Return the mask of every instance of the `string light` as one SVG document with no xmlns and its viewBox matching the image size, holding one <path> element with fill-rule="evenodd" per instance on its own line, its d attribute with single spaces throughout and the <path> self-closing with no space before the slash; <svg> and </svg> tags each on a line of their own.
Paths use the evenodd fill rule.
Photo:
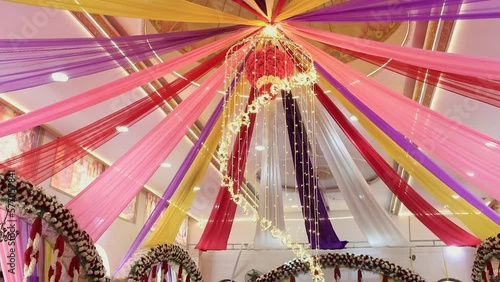
<svg viewBox="0 0 500 282">
<path fill-rule="evenodd" d="M 219 147 L 218 153 L 221 163 L 220 170 L 223 176 L 222 185 L 229 192 L 232 201 L 242 208 L 245 215 L 251 215 L 252 221 L 256 222 L 265 231 L 269 231 L 272 237 L 279 240 L 283 245 L 291 249 L 294 254 L 310 266 L 314 282 L 325 281 L 321 267 L 302 245 L 293 242 L 291 235 L 274 225 L 272 219 L 266 218 L 267 210 L 264 211 L 264 216 L 260 216 L 257 210 L 245 197 L 235 190 L 235 183 L 239 183 L 242 179 L 235 179 L 229 174 L 239 162 L 231 162 L 232 168 L 229 163 L 231 143 L 239 146 L 238 140 L 233 140 L 233 136 L 238 135 L 243 127 L 250 124 L 250 114 L 256 114 L 260 112 L 275 99 L 280 92 L 296 90 L 301 93 L 312 93 L 312 85 L 317 82 L 317 77 L 313 62 L 312 57 L 304 52 L 301 46 L 284 38 L 274 26 L 267 26 L 262 34 L 256 37 L 247 38 L 233 46 L 226 55 L 226 89 L 232 89 L 237 98 L 251 96 L 246 93 L 248 87 L 246 82 L 242 81 L 237 85 L 233 85 L 232 77 L 237 77 L 244 69 L 240 62 L 235 60 L 233 55 L 237 52 L 251 53 L 268 48 L 266 53 L 271 55 L 270 61 L 275 67 L 263 65 L 265 70 L 273 69 L 277 71 L 281 67 L 286 70 L 286 66 L 278 66 L 277 55 L 278 51 L 299 58 L 295 62 L 294 73 L 286 73 L 284 78 L 279 75 L 264 72 L 262 76 L 257 79 L 254 86 L 258 89 L 264 89 L 259 93 L 255 93 L 255 98 L 251 103 L 246 105 L 241 99 L 234 99 L 232 103 L 226 102 L 224 106 L 223 121 L 223 137 Z M 316 237 L 316 242 L 319 242 L 319 233 L 317 215 L 306 215 L 311 220 L 315 220 L 313 233 Z M 250 74 L 256 79 L 256 65 L 257 59 L 242 63 L 255 66 Z M 272 50 L 268 47 L 274 47 L 274 55 Z M 268 60 L 264 60 L 264 64 L 268 64 Z M 317 190 L 317 185 L 313 185 L 314 189 Z M 240 176 L 239 172 L 236 176 Z"/>
</svg>

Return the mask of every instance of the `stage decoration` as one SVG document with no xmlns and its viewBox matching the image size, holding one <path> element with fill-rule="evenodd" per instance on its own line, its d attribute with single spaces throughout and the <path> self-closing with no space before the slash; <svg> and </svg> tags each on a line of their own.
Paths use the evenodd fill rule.
<svg viewBox="0 0 500 282">
<path fill-rule="evenodd" d="M 159 2 L 147 0 L 126 0 L 110 5 L 99 0 L 81 0 L 77 2 L 69 0 L 9 0 L 12 2 L 44 7 L 67 10 L 71 11 L 122 17 L 159 20 L 179 22 L 218 23 L 254 25 L 265 25 L 263 21 L 250 20 L 229 14 L 200 5 L 184 0 L 168 0 L 164 2 Z"/>
<path fill-rule="evenodd" d="M 146 250 L 145 250 L 144 254 L 138 258 L 132 265 L 126 281 L 141 281 L 150 271 L 155 266 L 161 265 L 163 270 L 165 267 L 165 262 L 172 262 L 179 265 L 179 273 L 184 269 L 190 277 L 190 281 L 202 281 L 202 276 L 195 263 L 186 251 L 177 245 L 167 244 L 162 244 Z M 159 277 L 159 279 L 163 279 L 166 277 Z"/>
<path fill-rule="evenodd" d="M 132 90 L 154 79 L 157 79 L 177 69 L 190 64 L 211 54 L 237 40 L 252 33 L 256 28 L 251 28 L 244 31 L 213 42 L 193 51 L 183 54 L 173 59 L 121 78 L 98 87 L 55 103 L 0 123 L 0 137 L 31 128 L 82 110 Z"/>
<path fill-rule="evenodd" d="M 409 241 L 403 236 L 386 211 L 377 201 L 372 193 L 369 185 L 366 181 L 335 129 L 333 120 L 328 119 L 323 109 L 317 103 L 315 111 L 319 128 L 316 140 L 318 140 L 321 150 L 329 167 L 336 178 L 339 189 L 351 212 L 357 225 L 363 233 L 372 247 L 379 246 L 410 246 Z"/>
<path fill-rule="evenodd" d="M 488 238 L 478 246 L 472 270 L 471 279 L 475 282 L 479 282 L 498 281 L 496 280 L 490 280 L 493 275 L 492 270 L 487 273 L 485 272 L 488 264 L 493 258 L 500 259 L 500 233 L 496 235 Z M 488 279 L 483 279 L 485 275 Z M 488 266 L 491 268 L 491 265 Z"/>
<path fill-rule="evenodd" d="M 41 183 L 105 143 L 118 135 L 117 126 L 125 126 L 130 127 L 173 97 L 178 94 L 191 85 L 190 81 L 196 80 L 202 77 L 210 71 L 216 65 L 218 65 L 224 61 L 225 50 L 207 60 L 203 63 L 184 74 L 183 78 L 179 78 L 148 96 L 144 97 L 129 105 L 82 128 L 19 155 L 13 157 L 0 163 L 0 168 L 16 168 L 16 174 L 36 185 Z M 207 122 L 207 131 L 211 128 Z M 150 229 L 146 223 L 144 228 Z M 219 109 L 222 111 L 222 104 Z"/>
<path fill-rule="evenodd" d="M 314 257 L 314 258 L 322 268 L 332 268 L 336 269 L 341 268 L 346 268 L 358 271 L 359 270 L 367 271 L 381 275 L 385 277 L 390 278 L 397 282 L 425 282 L 424 278 L 419 275 L 410 269 L 406 269 L 389 261 L 372 257 L 368 255 L 360 255 L 349 253 L 330 253 L 326 254 L 322 254 Z M 266 273 L 256 280 L 256 282 L 277 282 L 292 276 L 297 276 L 301 274 L 309 272 L 309 265 L 298 259 L 293 259 Z M 340 277 L 340 272 L 337 272 L 336 276 Z"/>
<path fill-rule="evenodd" d="M 467 225 L 480 239 L 484 239 L 497 232 L 500 228 L 496 223 L 500 222 L 500 216 L 488 207 L 467 189 L 434 162 L 376 114 L 359 99 L 370 100 L 362 89 L 368 85 L 371 92 L 370 96 L 378 96 L 375 100 L 387 102 L 388 100 L 402 96 L 362 75 L 351 68 L 346 67 L 317 48 L 291 34 L 295 40 L 302 43 L 315 57 L 322 64 L 320 69 L 323 76 L 357 107 L 362 109 L 363 114 L 367 114 L 376 121 L 377 126 L 390 136 L 391 141 L 382 143 L 382 148 L 394 141 L 407 152 L 393 157 L 405 166 L 414 166 L 419 163 L 431 172 L 429 176 L 423 179 L 421 174 L 412 175 L 422 183 L 427 183 L 431 179 L 439 179 L 433 186 L 428 188 L 434 189 L 440 186 L 451 188 L 461 197 L 457 199 L 451 198 L 452 193 L 447 193 L 449 197 L 443 197 L 443 193 L 447 188 L 442 188 L 434 195 L 442 202 Z M 408 115 L 411 111 L 415 112 L 415 106 L 406 108 L 406 112 L 396 117 L 395 112 L 402 109 L 401 102 L 391 103 L 391 115 L 386 111 L 382 111 L 388 120 L 395 123 L 400 122 L 403 116 Z M 406 137 L 415 135 L 415 121 L 412 117 L 412 133 L 408 133 Z M 418 109 L 438 117 L 437 114 L 422 106 Z M 329 74 L 333 71 L 337 72 L 340 82 Z M 415 158 L 421 162 L 408 163 L 408 157 Z M 417 104 L 405 98 L 400 100 L 411 105 Z M 454 122 L 445 131 L 453 130 L 453 125 L 458 126 Z M 369 106 L 376 107 L 377 102 L 372 100 Z M 423 118 L 416 122 L 425 122 Z M 400 105 L 395 110 L 394 104 Z M 379 96 L 373 95 L 375 90 Z M 483 221 L 480 225 L 477 220 Z M 425 135 L 427 139 L 430 135 Z M 460 206 L 460 211 L 456 209 Z"/>
<path fill-rule="evenodd" d="M 236 94 L 242 97 L 249 97 L 247 102 L 236 105 L 226 105 L 224 113 L 228 124 L 223 125 L 224 131 L 223 139 L 220 144 L 218 154 L 221 161 L 221 166 L 220 170 L 223 175 L 222 185 L 228 192 L 220 191 L 216 204 L 218 210 L 213 210 L 210 219 L 220 210 L 220 204 L 223 200 L 229 198 L 243 209 L 244 214 L 251 216 L 263 230 L 271 232 L 272 236 L 278 239 L 287 247 L 291 248 L 296 255 L 309 263 L 314 281 L 323 281 L 324 277 L 320 267 L 316 264 L 312 257 L 301 245 L 293 243 L 291 236 L 277 227 L 272 225 L 272 219 L 259 216 L 258 211 L 245 198 L 239 191 L 239 186 L 243 178 L 251 136 L 251 132 L 246 132 L 247 125 L 252 129 L 254 124 L 253 117 L 271 103 L 274 103 L 275 95 L 282 91 L 292 92 L 302 96 L 305 101 L 309 101 L 312 93 L 311 87 L 316 81 L 316 75 L 312 59 L 300 46 L 286 39 L 273 26 L 267 26 L 260 36 L 252 37 L 243 40 L 229 50 L 226 63 L 227 73 L 226 77 L 232 77 L 238 75 L 241 62 L 234 59 L 239 52 L 250 53 L 249 59 L 243 64 L 250 82 L 254 87 L 246 87 L 242 86 Z M 310 239 L 315 248 L 321 246 L 320 241 L 311 239 L 320 237 L 326 239 L 324 247 L 332 248 L 336 237 L 330 224 L 330 230 L 326 229 L 326 233 L 322 235 L 318 232 L 312 235 L 312 230 L 308 230 L 311 234 Z M 266 80 L 261 84 L 257 85 L 257 80 L 265 76 L 279 78 L 272 81 L 272 86 L 264 88 L 261 94 L 256 87 L 261 87 L 270 81 Z M 214 221 L 209 220 L 199 244 L 198 249 L 204 238 L 217 234 L 209 232 L 210 228 L 214 228 Z M 288 66 L 288 57 L 292 53 L 298 66 L 293 68 L 294 73 L 290 75 L 286 72 L 293 69 Z M 310 224 L 315 222 L 312 226 L 318 225 L 317 218 L 309 217 L 305 224 Z M 228 150 L 233 141 L 232 135 L 236 134 L 233 151 L 230 157 Z M 235 52 L 236 46 L 249 43 L 250 48 L 239 48 Z M 314 194 L 309 194 L 317 201 L 317 186 L 314 184 Z M 268 54 L 271 54 L 271 68 L 267 67 Z M 235 205 L 227 204 L 234 207 L 230 218 L 234 217 Z M 226 245 L 229 231 L 224 237 Z M 230 227 L 232 220 L 226 221 Z M 283 65 L 276 65 L 280 61 Z M 230 195 L 223 196 L 226 192 Z M 266 60 L 260 60 L 263 56 Z M 297 174 L 303 173 L 297 170 Z M 249 136 L 244 138 L 240 135 Z M 227 79 L 226 85 L 230 83 Z M 229 219 L 226 213 L 225 218 Z"/>
<path fill-rule="evenodd" d="M 45 195 L 42 189 L 33 187 L 31 183 L 23 181 L 14 175 L 14 181 L 9 181 L 9 173 L 0 173 L 0 204 L 6 206 L 9 202 L 12 206 L 8 209 L 14 209 L 16 214 L 28 222 L 32 222 L 29 244 L 24 257 L 26 258 L 25 279 L 33 273 L 34 265 L 39 260 L 38 255 L 41 242 L 43 238 L 51 244 L 61 246 L 63 238 L 66 247 L 62 248 L 58 248 L 59 252 L 64 248 L 64 253 L 60 259 L 61 265 L 61 281 L 75 281 L 79 278 L 73 277 L 77 272 L 80 278 L 86 278 L 92 281 L 110 281 L 105 275 L 105 271 L 100 257 L 90 237 L 85 231 L 81 229 L 71 213 L 58 202 L 55 197 Z M 59 244 L 56 243 L 59 236 Z"/>
<path fill-rule="evenodd" d="M 392 167 L 368 142 L 356 129 L 335 104 L 326 95 L 320 87 L 316 83 L 315 90 L 318 99 L 334 120 L 372 168 L 405 206 L 411 212 L 430 230 L 447 245 L 452 246 L 477 246 L 481 241 L 467 232 L 443 215 L 421 196 L 409 185 L 402 179 Z M 333 89 L 336 97 L 340 95 L 337 90 Z"/>
<path fill-rule="evenodd" d="M 469 182 L 495 198 L 500 198 L 500 191 L 494 187 L 500 182 L 500 177 L 495 171 L 494 167 L 500 166 L 500 141 L 475 130 L 468 128 L 453 120 L 431 110 L 381 85 L 339 62 L 329 56 L 328 61 L 344 70 L 338 78 L 341 83 L 359 81 L 356 86 L 345 84 L 348 89 L 358 89 L 362 88 L 383 93 L 384 96 L 368 95 L 363 91 L 352 91 L 356 96 L 404 135 L 411 139 L 426 152 L 446 165 Z M 402 47 L 391 47 L 370 41 L 357 40 L 355 44 L 346 43 L 350 38 L 294 25 L 293 29 L 296 33 L 315 39 L 358 51 L 382 56 L 418 66 L 465 76 L 487 79 L 484 83 L 492 80 L 497 86 L 491 85 L 498 89 L 498 81 L 500 77 L 500 72 L 490 72 L 489 68 L 496 70 L 500 69 L 500 59 L 495 59 L 428 51 L 414 48 Z M 484 209 L 484 204 L 478 200 L 471 201 L 479 210 Z M 393 102 L 380 105 L 379 101 L 385 101 L 389 99 Z M 489 165 L 482 165 L 483 161 L 488 160 Z M 425 59 L 415 61 L 416 57 Z M 416 112 L 420 118 L 415 120 Z M 459 196 L 467 198 L 458 191 Z M 392 107 L 397 103 L 399 107 Z M 446 142 L 451 139 L 455 142 Z"/>
<path fill-rule="evenodd" d="M 295 16 L 289 19 L 290 21 L 305 22 L 369 22 L 392 21 L 426 21 L 435 20 L 474 19 L 497 18 L 500 16 L 500 5 L 487 0 L 477 0 L 465 2 L 462 0 L 435 0 L 407 1 L 395 2 L 388 0 L 362 0 L 360 1 L 349 1 L 327 7 Z M 487 2 L 494 5 L 486 7 L 480 2 Z M 467 3 L 466 9 L 460 9 L 461 5 Z"/>
<path fill-rule="evenodd" d="M 106 38 L 79 38 L 35 40 L 21 39 L 0 40 L 0 59 L 3 67 L 0 71 L 0 92 L 6 92 L 24 89 L 54 82 L 50 75 L 57 72 L 62 72 L 71 79 L 104 71 L 122 66 L 125 66 L 155 57 L 155 55 L 162 55 L 211 37 L 245 29 L 241 26 L 231 26 L 218 28 L 162 34 L 129 36 Z M 18 50 L 25 50 L 19 53 Z"/>
</svg>

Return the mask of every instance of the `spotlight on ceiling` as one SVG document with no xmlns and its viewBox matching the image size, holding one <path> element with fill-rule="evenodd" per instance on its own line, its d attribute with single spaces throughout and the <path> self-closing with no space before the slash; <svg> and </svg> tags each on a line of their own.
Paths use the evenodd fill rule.
<svg viewBox="0 0 500 282">
<path fill-rule="evenodd" d="M 55 72 L 57 73 L 52 73 L 51 77 L 52 79 L 53 80 L 59 82 L 65 82 L 69 80 L 69 78 L 65 73 L 59 72 Z"/>
<path fill-rule="evenodd" d="M 352 115 L 348 118 L 352 121 L 358 121 L 358 118 L 354 115 Z"/>
<path fill-rule="evenodd" d="M 121 133 L 125 132 L 128 132 L 129 130 L 129 128 L 125 126 L 117 126 L 116 129 L 118 132 L 123 132 Z"/>
<path fill-rule="evenodd" d="M 456 195 L 452 195 L 453 200 L 454 199 L 456 199 L 460 198 L 460 196 L 455 194 Z"/>
<path fill-rule="evenodd" d="M 165 168 L 169 168 L 173 166 L 169 163 L 167 162 L 164 163 L 162 163 L 161 166 Z"/>
<path fill-rule="evenodd" d="M 200 187 L 196 186 L 193 188 L 193 191 L 199 191 L 200 189 Z"/>
</svg>

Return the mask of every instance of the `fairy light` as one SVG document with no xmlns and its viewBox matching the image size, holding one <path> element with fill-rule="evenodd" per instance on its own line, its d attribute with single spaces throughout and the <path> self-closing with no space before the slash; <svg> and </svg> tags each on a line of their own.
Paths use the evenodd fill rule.
<svg viewBox="0 0 500 282">
<path fill-rule="evenodd" d="M 225 101 L 223 116 L 223 133 L 218 152 L 221 163 L 220 171 L 223 176 L 221 186 L 227 189 L 233 201 L 243 209 L 243 213 L 251 218 L 261 229 L 269 232 L 273 238 L 277 239 L 285 246 L 291 249 L 294 255 L 310 265 L 313 280 L 317 282 L 324 281 L 323 273 L 320 266 L 301 244 L 294 243 L 290 234 L 286 231 L 280 230 L 277 226 L 273 226 L 273 220 L 268 218 L 268 204 L 273 204 L 273 208 L 277 207 L 277 201 L 283 199 L 276 197 L 274 204 L 267 202 L 262 217 L 255 207 L 238 191 L 234 191 L 235 185 L 242 180 L 232 178 L 241 174 L 232 175 L 228 171 L 239 171 L 238 162 L 229 162 L 231 148 L 240 144 L 239 140 L 234 140 L 242 128 L 250 124 L 250 114 L 257 114 L 264 110 L 269 111 L 267 107 L 282 90 L 287 91 L 298 88 L 303 95 L 302 87 L 307 87 L 310 93 L 312 90 L 312 86 L 317 80 L 312 58 L 304 53 L 301 46 L 282 38 L 272 25 L 264 29 L 262 37 L 253 37 L 245 39 L 232 47 L 226 55 L 226 89 L 230 88 L 232 82 L 231 78 L 241 74 L 240 62 L 234 59 L 239 56 L 232 56 L 237 52 L 251 53 L 271 46 L 275 47 L 273 60 L 264 60 L 264 69 L 269 69 L 269 61 L 273 62 L 275 71 L 278 67 L 277 62 L 278 48 L 287 53 L 299 53 L 301 60 L 296 63 L 294 73 L 286 74 L 288 78 L 282 78 L 269 74 L 258 78 L 255 85 L 257 89 L 267 85 L 271 85 L 260 93 L 256 93 L 253 101 L 248 104 L 242 98 L 249 97 L 247 81 L 241 80 L 234 88 L 235 99 Z M 314 229 L 318 230 L 316 215 L 306 215 L 315 221 Z M 317 242 L 319 242 L 319 232 L 313 232 Z M 254 70 L 256 70 L 256 59 L 245 64 L 254 64 Z M 263 119 L 262 123 L 265 127 L 270 120 Z M 245 136 L 248 148 L 249 136 Z M 268 49 L 268 54 L 272 55 L 272 49 Z M 245 44 L 244 48 L 235 48 Z M 284 145 L 285 154 L 288 150 Z M 315 153 L 314 149 L 309 154 Z M 265 189 L 270 189 L 266 184 Z M 316 184 L 313 189 L 318 189 Z M 274 136 L 277 138 L 277 131 Z M 312 99 L 310 94 L 308 99 Z M 309 100 L 309 104 L 313 101 Z"/>
</svg>

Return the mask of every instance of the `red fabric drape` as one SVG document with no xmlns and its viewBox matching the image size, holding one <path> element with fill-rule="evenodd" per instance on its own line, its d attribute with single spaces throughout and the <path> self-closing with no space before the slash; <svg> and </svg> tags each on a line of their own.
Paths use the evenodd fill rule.
<svg viewBox="0 0 500 282">
<path fill-rule="evenodd" d="M 271 21 L 273 24 L 276 18 L 279 14 L 281 11 L 283 7 L 286 2 L 286 0 L 278 0 L 278 1 L 272 15 Z"/>
<path fill-rule="evenodd" d="M 232 226 L 237 206 L 231 199 L 231 196 L 226 187 L 221 186 L 219 191 L 208 221 L 200 240 L 195 248 L 205 251 L 208 250 L 225 250 Z M 238 192 L 244 177 L 245 166 L 254 127 L 256 114 L 249 114 L 250 118 L 250 123 L 246 126 L 241 127 L 228 162 L 228 176 L 232 178 L 234 182 L 233 188 L 235 193 Z M 255 90 L 253 87 L 247 104 L 251 104 L 255 96 Z"/>
<path fill-rule="evenodd" d="M 36 185 L 42 182 L 84 156 L 90 151 L 94 150 L 119 134 L 116 130 L 116 126 L 131 126 L 152 112 L 157 109 L 157 107 L 178 94 L 190 85 L 190 81 L 194 81 L 200 78 L 210 71 L 213 67 L 218 65 L 223 62 L 227 49 L 226 49 L 185 74 L 183 78 L 179 78 L 153 93 L 105 117 L 69 134 L 0 163 L 0 168 L 6 169 L 10 168 L 15 169 L 17 174 L 27 180 Z"/>
<path fill-rule="evenodd" d="M 177 275 L 176 279 L 177 277 L 177 282 L 183 282 L 182 278 L 182 274 L 183 270 L 182 266 L 179 266 L 179 269 Z"/>
<path fill-rule="evenodd" d="M 296 281 L 295 276 L 291 276 L 290 279 L 290 281 L 288 282 L 295 282 Z"/>
<path fill-rule="evenodd" d="M 462 229 L 445 217 L 416 192 L 413 188 L 404 181 L 383 158 L 354 127 L 338 108 L 326 95 L 316 83 L 315 91 L 319 100 L 349 139 L 369 164 L 389 188 L 401 201 L 424 225 L 447 245 L 466 246 L 475 246 L 481 243 L 480 240 Z"/>
<path fill-rule="evenodd" d="M 260 19 L 264 21 L 264 22 L 268 22 L 268 19 L 264 17 L 264 16 L 254 9 L 252 7 L 242 0 L 234 0 L 232 1 L 240 5 L 244 8 L 246 9 L 256 16 Z"/>
<path fill-rule="evenodd" d="M 362 270 L 360 269 L 358 269 L 357 274 L 357 280 L 358 282 L 362 282 Z"/>
</svg>

